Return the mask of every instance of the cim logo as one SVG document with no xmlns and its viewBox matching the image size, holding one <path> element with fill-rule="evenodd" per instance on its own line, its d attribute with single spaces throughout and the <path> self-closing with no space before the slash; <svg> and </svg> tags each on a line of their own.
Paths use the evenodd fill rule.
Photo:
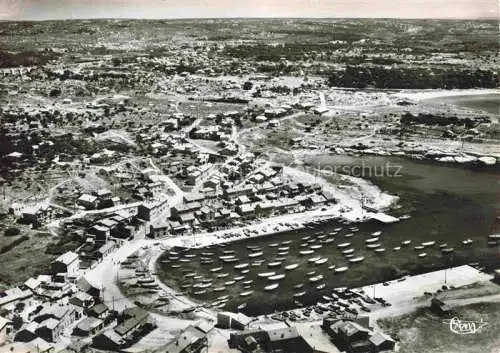
<svg viewBox="0 0 500 353">
<path fill-rule="evenodd" d="M 464 335 L 473 334 L 479 333 L 484 327 L 488 325 L 488 323 L 483 321 L 483 318 L 480 322 L 474 321 L 464 321 L 454 316 L 451 320 L 445 320 L 444 323 L 449 325 L 450 331 L 456 334 Z"/>
</svg>

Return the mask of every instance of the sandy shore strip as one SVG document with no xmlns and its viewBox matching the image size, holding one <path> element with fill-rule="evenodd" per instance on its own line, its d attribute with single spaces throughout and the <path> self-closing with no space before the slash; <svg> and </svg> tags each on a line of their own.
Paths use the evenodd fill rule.
<svg viewBox="0 0 500 353">
<path fill-rule="evenodd" d="M 397 93 L 393 94 L 394 97 L 410 99 L 418 101 L 435 98 L 446 97 L 462 96 L 483 95 L 495 94 L 500 95 L 500 89 L 455 89 L 451 90 L 433 89 L 424 89 L 422 90 L 403 90 Z"/>
</svg>

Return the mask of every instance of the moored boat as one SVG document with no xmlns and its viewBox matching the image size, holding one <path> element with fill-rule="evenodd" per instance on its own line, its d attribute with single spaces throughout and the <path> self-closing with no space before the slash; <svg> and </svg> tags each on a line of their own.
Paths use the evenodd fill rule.
<svg viewBox="0 0 500 353">
<path fill-rule="evenodd" d="M 339 267 L 335 269 L 335 272 L 338 273 L 342 273 L 347 271 L 348 269 L 348 267 L 346 266 L 341 266 L 343 267 Z"/>
<path fill-rule="evenodd" d="M 271 262 L 267 264 L 267 266 L 272 268 L 273 267 L 278 267 L 283 263 L 280 261 L 273 261 L 275 262 Z"/>
<path fill-rule="evenodd" d="M 246 297 L 251 295 L 251 293 L 252 295 L 254 291 L 252 290 L 248 290 L 250 291 L 241 292 L 240 295 L 242 297 Z"/>
<path fill-rule="evenodd" d="M 363 256 L 357 256 L 359 257 L 354 257 L 349 259 L 349 262 L 353 263 L 357 263 L 361 262 L 366 258 Z"/>
<path fill-rule="evenodd" d="M 313 263 L 316 265 L 320 265 L 325 263 L 329 260 L 326 258 L 321 258 L 317 260 Z"/>
<path fill-rule="evenodd" d="M 296 269 L 299 265 L 300 264 L 294 263 L 296 264 L 291 264 L 284 267 L 286 271 L 287 269 L 288 271 Z"/>
<path fill-rule="evenodd" d="M 264 287 L 264 290 L 267 291 L 272 291 L 278 288 L 279 287 L 279 283 L 273 283 L 275 284 L 268 285 Z"/>
<path fill-rule="evenodd" d="M 275 275 L 270 276 L 269 275 L 268 280 L 275 281 L 281 280 L 285 278 L 286 277 L 285 274 L 277 274 Z"/>
<path fill-rule="evenodd" d="M 248 255 L 249 258 L 254 258 L 262 256 L 264 253 L 261 251 L 257 252 L 253 252 L 249 254 Z"/>
<path fill-rule="evenodd" d="M 257 276 L 261 278 L 266 278 L 270 276 L 272 276 L 276 274 L 276 272 L 264 272 L 262 273 L 258 273 Z"/>
</svg>

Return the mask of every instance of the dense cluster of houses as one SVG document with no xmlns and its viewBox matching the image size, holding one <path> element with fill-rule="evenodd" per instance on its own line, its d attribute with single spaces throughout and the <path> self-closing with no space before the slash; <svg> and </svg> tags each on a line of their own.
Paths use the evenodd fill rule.
<svg viewBox="0 0 500 353">
<path fill-rule="evenodd" d="M 92 337 L 92 346 L 107 350 L 117 350 L 131 345 L 155 327 L 155 322 L 147 312 L 137 307 L 128 308 L 121 312 L 117 312 L 103 303 L 102 291 L 91 284 L 82 273 L 80 256 L 74 252 L 66 252 L 51 262 L 50 274 L 30 278 L 20 286 L 9 289 L 0 294 L 0 345 L 3 351 L 29 351 L 30 347 L 37 348 L 39 352 L 53 352 L 56 344 L 60 345 L 62 335 L 70 341 L 77 341 L 81 338 Z"/>
<path fill-rule="evenodd" d="M 217 321 L 219 326 L 222 322 L 222 327 L 230 328 L 234 330 L 230 335 L 228 342 L 229 347 L 244 353 L 259 353 L 276 352 L 299 353 L 338 353 L 342 352 L 349 353 L 370 353 L 393 352 L 396 347 L 396 342 L 389 336 L 378 330 L 374 330 L 369 324 L 369 317 L 365 316 L 348 318 L 325 318 L 319 334 L 311 329 L 315 326 L 285 323 L 284 327 L 248 329 L 249 320 L 243 320 L 236 315 L 220 314 L 222 318 Z M 227 317 L 231 317 L 231 325 L 226 325 Z"/>
<path fill-rule="evenodd" d="M 233 183 L 227 180 L 227 173 L 224 178 L 219 174 L 206 181 L 204 192 L 196 193 L 186 193 L 182 204 L 171 207 L 170 212 L 170 217 L 159 224 L 151 225 L 150 233 L 152 237 L 162 237 L 170 233 L 176 234 L 186 230 L 201 227 L 210 229 L 230 226 L 246 221 L 262 217 L 297 212 L 320 207 L 335 203 L 335 197 L 331 194 L 322 190 L 319 185 L 286 182 L 280 175 L 282 166 L 267 166 L 255 170 L 246 178 L 247 182 L 239 185 L 230 187 Z M 237 170 L 244 170 L 245 163 L 240 163 Z M 155 204 L 150 205 L 151 210 L 155 210 Z M 144 204 L 139 208 L 144 209 Z"/>
</svg>

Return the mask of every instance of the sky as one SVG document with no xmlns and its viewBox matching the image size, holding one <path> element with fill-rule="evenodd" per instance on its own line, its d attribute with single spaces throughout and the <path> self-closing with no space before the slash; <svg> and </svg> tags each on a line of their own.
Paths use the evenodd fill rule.
<svg viewBox="0 0 500 353">
<path fill-rule="evenodd" d="M 423 18 L 499 18 L 499 10 L 500 0 L 0 0 L 0 20 L 35 20 L 58 19 L 115 18 L 202 18 L 247 17 L 358 17 Z"/>
</svg>

